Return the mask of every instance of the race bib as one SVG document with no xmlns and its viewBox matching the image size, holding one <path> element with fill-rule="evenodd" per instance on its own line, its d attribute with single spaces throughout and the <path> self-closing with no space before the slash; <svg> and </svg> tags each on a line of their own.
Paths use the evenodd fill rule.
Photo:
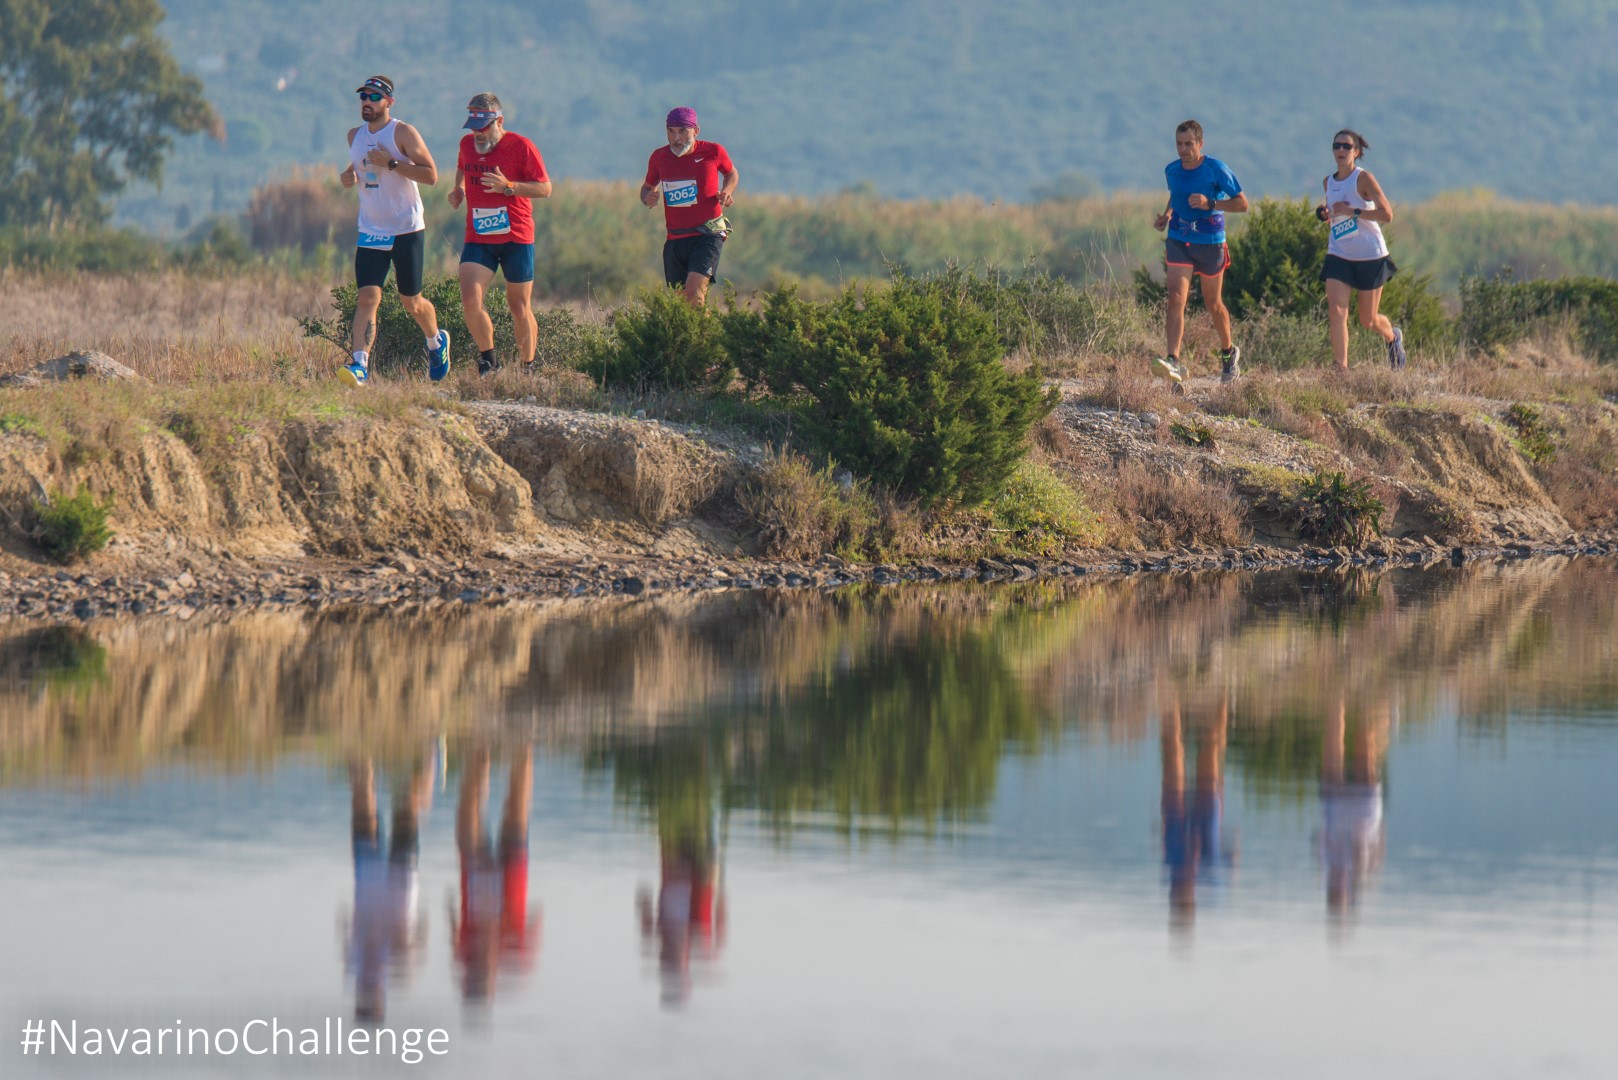
<svg viewBox="0 0 1618 1080">
<path fill-rule="evenodd" d="M 693 180 L 663 181 L 662 185 L 666 206 L 673 208 L 690 207 L 696 205 L 698 198 L 698 190 L 697 181 Z"/>
<path fill-rule="evenodd" d="M 495 208 L 472 208 L 472 224 L 474 233 L 480 236 L 503 234 L 511 232 L 507 210 L 504 206 Z"/>
<path fill-rule="evenodd" d="M 1335 240 L 1340 240 L 1358 231 L 1358 218 L 1350 216 L 1334 222 L 1331 228 L 1331 237 Z"/>
<path fill-rule="evenodd" d="M 394 248 L 395 237 L 390 234 L 371 233 L 362 231 L 358 235 L 358 247 L 363 248 L 384 251 L 390 251 Z"/>
</svg>

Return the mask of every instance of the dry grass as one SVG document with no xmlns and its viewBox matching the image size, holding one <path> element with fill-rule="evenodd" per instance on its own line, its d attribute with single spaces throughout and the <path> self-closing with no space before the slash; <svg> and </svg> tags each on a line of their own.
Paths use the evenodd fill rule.
<svg viewBox="0 0 1618 1080">
<path fill-rule="evenodd" d="M 1194 545 L 1234 546 L 1246 543 L 1249 534 L 1241 518 L 1242 505 L 1230 483 L 1194 475 L 1183 475 L 1152 469 L 1133 461 L 1120 462 L 1112 483 L 1114 504 L 1119 514 L 1149 549 Z"/>
<path fill-rule="evenodd" d="M 1144 360 L 1138 363 L 1117 363 L 1107 374 L 1098 388 L 1080 395 L 1079 400 L 1092 405 L 1123 412 L 1140 413 L 1152 412 L 1164 414 L 1185 404 L 1186 399 L 1164 380 L 1152 377 Z"/>
<path fill-rule="evenodd" d="M 322 280 L 274 274 L 215 279 L 175 272 L 135 277 L 27 275 L 0 269 L 0 304 L 7 315 L 0 329 L 0 372 L 16 371 L 74 350 L 99 349 L 156 382 L 216 381 L 279 376 L 324 377 L 340 360 L 330 345 L 304 339 L 296 317 L 324 311 L 329 304 L 329 285 Z"/>
</svg>

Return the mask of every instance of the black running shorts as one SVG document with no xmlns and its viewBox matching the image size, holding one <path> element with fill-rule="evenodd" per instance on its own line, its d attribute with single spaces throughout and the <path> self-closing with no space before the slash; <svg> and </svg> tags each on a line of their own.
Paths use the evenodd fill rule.
<svg viewBox="0 0 1618 1080">
<path fill-rule="evenodd" d="M 422 292 L 425 257 L 425 229 L 393 237 L 391 248 L 386 250 L 374 247 L 357 247 L 355 257 L 355 277 L 358 287 L 381 287 L 385 284 L 390 266 L 394 269 L 396 286 L 400 296 L 416 296 Z"/>
<path fill-rule="evenodd" d="M 689 274 L 701 274 L 712 280 L 716 277 L 724 238 L 710 233 L 695 236 L 666 239 L 663 255 L 666 283 L 672 286 L 684 286 Z"/>
<path fill-rule="evenodd" d="M 1321 281 L 1337 280 L 1347 284 L 1357 291 L 1372 291 L 1383 287 L 1396 273 L 1397 268 L 1388 256 L 1366 260 L 1351 260 L 1327 254 L 1321 273 Z"/>
</svg>

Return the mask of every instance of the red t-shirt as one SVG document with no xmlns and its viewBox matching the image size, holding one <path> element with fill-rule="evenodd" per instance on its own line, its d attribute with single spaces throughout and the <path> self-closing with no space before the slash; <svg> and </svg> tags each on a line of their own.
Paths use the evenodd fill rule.
<svg viewBox="0 0 1618 1080">
<path fill-rule="evenodd" d="M 683 157 L 676 156 L 667 145 L 660 147 L 650 155 L 645 183 L 662 190 L 668 236 L 675 238 L 699 234 L 703 224 L 723 215 L 720 200 L 720 173 L 733 173 L 735 169 L 724 147 L 716 143 L 697 140 L 692 151 Z"/>
<path fill-rule="evenodd" d="M 507 197 L 499 192 L 486 192 L 482 186 L 482 176 L 496 167 L 511 182 L 543 182 L 549 179 L 541 156 L 533 141 L 508 131 L 487 155 L 477 153 L 472 133 L 464 135 L 460 144 L 457 166 L 465 176 L 467 216 L 466 241 L 493 244 L 510 242 L 531 244 L 534 240 L 531 198 L 522 196 Z"/>
</svg>

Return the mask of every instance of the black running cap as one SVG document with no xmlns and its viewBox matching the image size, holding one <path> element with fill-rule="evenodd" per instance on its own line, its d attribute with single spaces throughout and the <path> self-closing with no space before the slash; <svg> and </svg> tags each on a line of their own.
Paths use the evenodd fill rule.
<svg viewBox="0 0 1618 1080">
<path fill-rule="evenodd" d="M 394 87 L 391 79 L 384 75 L 372 75 L 354 92 L 359 93 L 369 91 L 379 92 L 390 98 L 394 96 Z"/>
</svg>

